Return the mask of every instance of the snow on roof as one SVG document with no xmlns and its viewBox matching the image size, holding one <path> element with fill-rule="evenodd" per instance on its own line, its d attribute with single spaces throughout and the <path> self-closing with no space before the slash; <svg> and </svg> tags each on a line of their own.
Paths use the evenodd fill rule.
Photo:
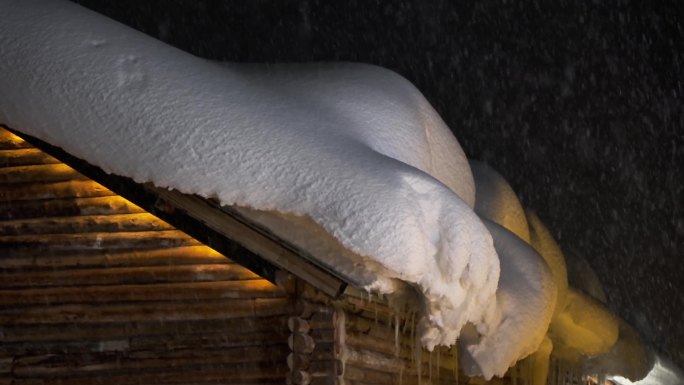
<svg viewBox="0 0 684 385">
<path fill-rule="evenodd" d="M 490 233 L 473 211 L 475 191 L 472 174 L 459 143 L 424 97 L 407 80 L 387 70 L 362 64 L 260 65 L 224 65 L 200 59 L 66 1 L 42 0 L 29 2 L 5 0 L 0 5 L 4 17 L 0 29 L 0 122 L 37 137 L 110 172 L 186 193 L 217 198 L 223 205 L 235 205 L 315 224 L 347 250 L 336 257 L 349 255 L 350 261 L 332 259 L 324 262 L 367 283 L 367 288 L 387 293 L 395 289 L 393 282 L 401 281 L 417 288 L 423 296 L 422 341 L 426 347 L 454 343 L 464 325 L 472 323 L 492 350 L 500 346 L 504 356 L 490 362 L 484 355 L 478 364 L 487 373 L 500 373 L 531 349 L 540 336 L 524 334 L 529 341 L 508 338 L 521 326 L 502 322 L 502 314 L 511 314 L 515 308 L 496 305 L 499 262 Z M 526 286 L 527 296 L 546 298 L 547 293 L 534 292 L 536 284 Z M 516 287 L 513 281 L 524 278 L 510 275 L 508 287 Z M 521 344 L 523 351 L 509 348 L 512 343 Z"/>
</svg>

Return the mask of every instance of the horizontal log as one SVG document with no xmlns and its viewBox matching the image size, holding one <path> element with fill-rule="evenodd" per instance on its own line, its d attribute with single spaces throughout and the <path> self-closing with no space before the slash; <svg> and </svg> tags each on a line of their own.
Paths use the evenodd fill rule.
<svg viewBox="0 0 684 385">
<path fill-rule="evenodd" d="M 315 303 L 301 299 L 298 299 L 295 303 L 293 313 L 293 315 L 305 319 L 309 319 L 315 314 L 320 314 L 331 315 L 335 312 L 332 306 L 323 304 Z"/>
<path fill-rule="evenodd" d="M 37 183 L 56 182 L 74 180 L 88 180 L 85 176 L 63 163 L 56 163 L 56 164 L 4 167 L 0 168 L 0 183 L 10 184 L 19 183 Z"/>
<path fill-rule="evenodd" d="M 288 375 L 287 383 L 295 385 L 309 385 L 311 382 L 311 377 L 307 370 L 295 369 Z"/>
<path fill-rule="evenodd" d="M 7 272 L 0 271 L 0 289 L 16 289 L 23 288 L 27 289 L 45 287 L 92 286 L 105 285 L 146 284 L 184 282 L 225 281 L 259 279 L 256 274 L 237 264 L 211 264 L 209 265 L 154 266 L 112 268 L 104 269 L 82 269 L 49 271 Z"/>
<path fill-rule="evenodd" d="M 341 373 L 342 363 L 338 360 L 332 360 L 328 361 L 322 361 L 312 362 L 309 368 L 305 370 L 301 369 L 293 369 L 288 379 L 288 383 L 299 385 L 308 385 L 314 382 L 314 379 L 321 378 L 329 379 L 338 377 Z"/>
<path fill-rule="evenodd" d="M 340 354 L 335 353 L 333 344 L 316 344 L 313 351 L 310 353 L 291 353 L 287 361 L 291 363 L 292 367 L 297 368 L 306 369 L 312 361 L 327 361 L 336 359 L 340 359 Z"/>
<path fill-rule="evenodd" d="M 77 216 L 13 220 L 0 222 L 0 236 L 11 235 L 46 234 L 96 233 L 101 232 L 126 232 L 172 230 L 172 226 L 151 214 L 147 213 L 135 213 L 133 214 L 107 215 Z"/>
<path fill-rule="evenodd" d="M 192 282 L 168 283 L 148 285 L 87 286 L 47 288 L 15 290 L 0 290 L 0 307 L 38 305 L 50 306 L 60 304 L 104 304 L 114 302 L 136 302 L 198 300 L 229 298 L 263 298 L 284 297 L 285 293 L 268 281 L 261 279 L 226 281 Z"/>
<path fill-rule="evenodd" d="M 7 270 L 49 270 L 72 268 L 106 268 L 156 266 L 215 264 L 232 264 L 232 261 L 207 246 L 189 246 L 185 247 L 167 248 L 127 252 L 115 252 L 103 254 L 91 253 L 81 255 L 77 254 L 28 256 L 11 256 L 3 258 L 0 262 L 0 268 Z"/>
<path fill-rule="evenodd" d="M 370 369 L 365 366 L 358 366 L 347 363 L 345 366 L 343 375 L 345 382 L 349 380 L 353 381 L 357 381 L 368 384 L 399 384 L 399 372 L 392 373 L 382 372 Z"/>
<path fill-rule="evenodd" d="M 284 359 L 287 352 L 287 345 L 279 345 L 239 347 L 214 350 L 200 348 L 161 352 L 151 352 L 150 357 L 131 357 L 124 353 L 111 353 L 65 354 L 59 355 L 53 354 L 18 357 L 14 362 L 12 372 L 16 377 L 63 377 L 76 375 L 81 376 L 91 373 L 104 372 L 112 374 L 144 370 L 157 370 L 169 367 L 204 367 L 214 365 L 232 365 L 250 363 L 262 363 L 266 366 L 277 364 L 283 365 Z"/>
<path fill-rule="evenodd" d="M 166 336 L 162 339 L 158 336 L 151 336 L 131 337 L 130 347 L 131 351 L 129 355 L 134 358 L 153 358 L 160 355 L 167 356 L 174 354 L 169 352 L 182 351 L 196 348 L 221 350 L 234 348 L 256 346 L 266 349 L 272 345 L 281 345 L 289 350 L 287 343 L 288 333 L 284 330 L 264 325 L 264 321 L 260 321 L 256 324 L 219 333 L 190 334 L 175 336 Z M 281 357 L 285 360 L 286 354 Z M 251 318 L 256 321 L 259 318 Z"/>
<path fill-rule="evenodd" d="M 368 336 L 376 340 L 385 341 L 393 346 L 397 343 L 402 347 L 407 347 L 412 349 L 416 340 L 410 336 L 415 332 L 405 325 L 400 322 L 398 330 L 396 324 L 390 325 L 379 321 L 371 320 L 361 316 L 351 314 L 347 314 L 345 325 L 345 330 L 348 335 L 359 335 Z"/>
<path fill-rule="evenodd" d="M 310 330 L 310 327 L 309 323 L 305 320 L 299 317 L 289 317 L 288 322 L 288 327 L 291 332 L 295 332 L 307 334 Z"/>
<path fill-rule="evenodd" d="M 451 385 L 460 383 L 463 384 L 480 384 L 501 385 L 502 383 L 497 381 L 496 379 L 486 383 L 482 380 L 479 382 L 469 382 L 470 378 L 462 378 L 458 383 L 453 377 L 449 380 L 435 379 L 436 378 L 431 379 L 427 377 L 423 377 L 420 379 L 415 375 L 408 375 L 403 372 L 400 380 L 398 375 L 396 381 L 389 384 L 412 385 Z M 344 385 L 385 385 L 385 382 L 373 382 L 358 380 L 354 380 L 344 379 Z"/>
<path fill-rule="evenodd" d="M 391 357 L 399 355 L 399 350 L 395 344 L 395 339 L 390 339 L 392 340 L 377 338 L 369 335 L 352 332 L 347 332 L 345 335 L 345 344 L 356 349 L 364 349 L 382 353 Z"/>
<path fill-rule="evenodd" d="M 13 366 L 14 358 L 13 356 L 5 357 L 4 354 L 0 354 L 0 378 L 5 375 L 10 374 Z"/>
<path fill-rule="evenodd" d="M 82 341 L 64 341 L 29 343 L 4 343 L 0 348 L 0 355 L 9 355 L 19 357 L 38 355 L 42 356 L 47 355 L 81 354 L 86 355 L 93 353 L 112 353 L 128 351 L 130 347 L 130 341 L 125 337 L 117 339 L 84 340 Z"/>
<path fill-rule="evenodd" d="M 291 371 L 298 370 L 305 370 L 308 368 L 311 361 L 311 354 L 298 353 L 290 352 L 287 356 L 286 362 Z"/>
<path fill-rule="evenodd" d="M 316 343 L 331 343 L 335 342 L 335 331 L 330 329 L 312 329 L 308 334 L 313 338 Z"/>
<path fill-rule="evenodd" d="M 389 307 L 384 302 L 364 299 L 352 296 L 345 296 L 343 302 L 346 313 L 361 315 L 378 322 L 387 323 L 387 320 L 393 320 L 396 314 L 397 314 L 395 310 Z"/>
<path fill-rule="evenodd" d="M 0 324 L 5 325 L 36 324 L 53 324 L 75 322 L 85 323 L 124 322 L 163 320 L 170 321 L 212 319 L 237 318 L 252 316 L 267 316 L 285 314 L 291 309 L 288 299 L 284 298 L 264 299 L 231 299 L 204 301 L 199 303 L 195 301 L 177 302 L 155 302 L 104 306 L 82 305 L 60 305 L 45 307 L 4 310 L 0 311 Z"/>
<path fill-rule="evenodd" d="M 338 359 L 333 359 L 329 360 L 313 360 L 311 361 L 307 370 L 312 378 L 317 377 L 324 377 L 337 376 L 342 375 L 343 367 L 342 361 Z"/>
<path fill-rule="evenodd" d="M 318 377 L 312 378 L 310 384 L 308 385 L 338 385 L 342 384 L 342 383 L 339 377 L 330 376 L 328 377 Z"/>
<path fill-rule="evenodd" d="M 96 182 L 89 180 L 79 180 L 77 181 L 68 181 L 48 183 L 16 184 L 6 184 L 0 185 L 0 200 L 7 201 L 15 201 L 45 199 L 68 198 L 81 198 L 111 196 L 116 194 Z"/>
<path fill-rule="evenodd" d="M 28 148 L 34 147 L 21 138 L 15 135 L 0 125 L 0 150 L 15 149 Z"/>
<path fill-rule="evenodd" d="M 130 321 L 125 319 L 118 323 L 80 323 L 72 322 L 65 324 L 28 324 L 2 325 L 3 344 L 20 343 L 32 343 L 39 346 L 46 346 L 52 343 L 56 346 L 64 342 L 74 341 L 76 342 L 110 340 L 129 338 L 134 349 L 141 349 L 168 344 L 175 346 L 183 346 L 194 343 L 203 335 L 231 335 L 238 331 L 249 333 L 269 331 L 281 331 L 288 334 L 285 316 L 278 315 L 269 317 L 255 317 L 251 316 L 208 320 L 190 320 L 172 321 L 160 319 L 155 320 Z"/>
<path fill-rule="evenodd" d="M 73 198 L 38 200 L 0 201 L 0 220 L 9 220 L 68 216 L 89 215 L 109 215 L 135 213 L 141 213 L 145 211 L 117 194 L 111 196 L 84 198 Z"/>
<path fill-rule="evenodd" d="M 287 366 L 268 366 L 261 362 L 253 363 L 228 364 L 220 365 L 200 365 L 192 367 L 181 367 L 169 365 L 156 371 L 138 371 L 130 370 L 125 373 L 117 373 L 97 374 L 89 376 L 50 377 L 40 378 L 15 378 L 12 385 L 90 385 L 94 384 L 107 385 L 135 385 L 146 384 L 167 385 L 220 383 L 241 384 L 257 384 L 262 381 L 267 382 L 276 381 L 283 383 L 288 372 Z"/>
<path fill-rule="evenodd" d="M 346 363 L 349 365 L 353 365 L 363 367 L 382 372 L 389 373 L 397 373 L 404 368 L 404 363 L 402 359 L 381 354 L 374 351 L 353 348 L 347 345 L 346 354 Z"/>
<path fill-rule="evenodd" d="M 121 337 L 117 339 L 104 339 L 91 335 L 85 335 L 86 340 L 74 341 L 45 341 L 10 343 L 4 343 L 0 348 L 0 356 L 11 356 L 22 357 L 34 355 L 83 355 L 88 356 L 92 354 L 124 352 L 127 358 L 136 359 L 148 359 L 164 357 L 171 357 L 176 354 L 182 357 L 188 356 L 190 353 L 183 353 L 190 349 L 213 349 L 217 351 L 228 349 L 257 346 L 266 350 L 272 345 L 281 345 L 289 350 L 286 344 L 288 334 L 283 331 L 271 330 L 253 332 L 246 329 L 242 334 L 234 330 L 225 334 L 193 334 L 184 336 L 183 341 L 176 340 L 168 341 L 161 338 L 153 338 L 145 337 L 143 342 L 140 337 Z M 282 359 L 286 359 L 284 353 Z"/>
<path fill-rule="evenodd" d="M 387 323 L 377 320 L 367 318 L 368 313 L 358 314 L 353 314 L 347 313 L 345 321 L 345 330 L 349 333 L 358 333 L 371 336 L 378 339 L 395 342 L 395 339 L 398 339 L 400 346 L 412 348 L 415 342 L 411 335 L 415 332 L 415 326 L 410 326 L 411 322 L 415 322 L 414 318 L 409 319 L 395 318 L 392 324 Z M 397 320 L 399 322 L 398 329 L 396 324 Z"/>
<path fill-rule="evenodd" d="M 313 338 L 307 334 L 301 333 L 291 333 L 288 339 L 288 344 L 291 350 L 296 353 L 309 354 L 313 351 L 316 344 Z"/>
<path fill-rule="evenodd" d="M 330 312 L 315 312 L 307 321 L 311 329 L 334 329 L 335 327 L 334 313 Z"/>
<path fill-rule="evenodd" d="M 4 150 L 0 150 L 0 167 L 9 167 L 46 164 L 55 164 L 61 162 L 55 158 L 36 148 L 23 148 L 25 149 Z"/>
<path fill-rule="evenodd" d="M 0 236 L 0 254 L 11 257 L 38 256 L 42 254 L 63 255 L 92 251 L 98 253 L 105 253 L 113 251 L 156 249 L 167 247 L 176 247 L 201 245 L 198 241 L 177 230 L 164 230 L 159 231 L 104 233 L 58 234 L 24 235 L 12 236 Z"/>
<path fill-rule="evenodd" d="M 362 316 L 353 314 L 346 314 L 346 322 L 345 343 L 353 348 L 372 350 L 386 355 L 390 357 L 397 357 L 396 350 L 396 342 L 400 343 L 398 357 L 406 361 L 410 362 L 414 360 L 414 351 L 417 347 L 415 339 L 411 337 L 412 330 L 404 331 L 406 325 L 400 324 L 398 337 L 398 341 L 395 341 L 395 329 L 394 325 L 390 326 L 379 321 L 370 320 Z M 438 346 L 432 354 L 435 358 L 439 351 L 440 359 L 440 365 L 445 368 L 450 370 L 458 366 L 453 349 L 443 346 Z M 427 350 L 423 349 L 422 360 L 425 365 L 429 364 L 430 354 Z"/>
</svg>

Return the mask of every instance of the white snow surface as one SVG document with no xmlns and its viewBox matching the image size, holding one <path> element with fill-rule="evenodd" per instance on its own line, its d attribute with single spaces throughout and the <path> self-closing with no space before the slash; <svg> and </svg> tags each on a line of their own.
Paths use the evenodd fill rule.
<svg viewBox="0 0 684 385">
<path fill-rule="evenodd" d="M 474 160 L 470 160 L 470 166 L 474 179 L 476 191 L 476 202 L 474 208 L 477 214 L 494 222 L 502 226 L 513 233 L 526 242 L 530 243 L 530 232 L 525 212 L 516 194 L 504 177 L 493 168 L 485 163 Z"/>
<path fill-rule="evenodd" d="M 469 321 L 482 330 L 494 329 L 484 315 L 495 313 L 499 262 L 488 231 L 471 209 L 475 200 L 472 176 L 460 145 L 428 102 L 408 81 L 389 71 L 368 65 L 350 64 L 292 66 L 222 65 L 194 57 L 69 2 L 52 0 L 1 0 L 0 5 L 0 122 L 39 138 L 110 172 L 184 192 L 218 198 L 222 204 L 306 216 L 352 252 L 374 261 L 363 275 L 376 274 L 378 281 L 387 273 L 418 288 L 424 297 L 426 311 L 420 325 L 425 347 L 454 343 L 462 326 Z"/>
<path fill-rule="evenodd" d="M 510 231 L 498 224 L 484 220 L 492 236 L 500 259 L 501 274 L 497 294 L 498 313 L 494 313 L 488 324 L 493 325 L 492 329 L 474 328 L 463 334 L 459 342 L 463 371 L 468 376 L 481 376 L 488 380 L 495 376 L 503 376 L 508 368 L 515 364 L 517 360 L 524 358 L 538 350 L 546 335 L 554 310 L 557 298 L 557 291 L 550 268 L 544 260 L 532 247 Z"/>
</svg>

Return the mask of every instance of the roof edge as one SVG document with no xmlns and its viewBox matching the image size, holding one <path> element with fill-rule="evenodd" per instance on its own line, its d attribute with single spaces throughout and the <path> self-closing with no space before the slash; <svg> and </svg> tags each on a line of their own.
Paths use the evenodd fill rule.
<svg viewBox="0 0 684 385">
<path fill-rule="evenodd" d="M 241 215 L 230 207 L 221 207 L 217 201 L 154 186 L 152 183 L 138 183 L 127 177 L 107 173 L 100 168 L 70 154 L 62 149 L 37 138 L 0 124 L 4 128 L 79 172 L 174 226 L 262 277 L 277 284 L 279 280 L 279 271 L 285 271 L 305 281 L 324 293 L 334 298 L 341 297 L 349 282 L 323 266 L 316 264 L 314 258 Z"/>
</svg>

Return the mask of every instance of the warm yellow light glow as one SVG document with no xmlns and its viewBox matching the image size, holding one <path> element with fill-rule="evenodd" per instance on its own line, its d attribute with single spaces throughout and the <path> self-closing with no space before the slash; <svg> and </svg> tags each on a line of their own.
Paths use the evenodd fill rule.
<svg viewBox="0 0 684 385">
<path fill-rule="evenodd" d="M 1 127 L 0 128 L 0 142 L 9 143 L 13 145 L 18 147 L 27 145 L 26 144 L 26 142 L 20 137 Z"/>
</svg>

